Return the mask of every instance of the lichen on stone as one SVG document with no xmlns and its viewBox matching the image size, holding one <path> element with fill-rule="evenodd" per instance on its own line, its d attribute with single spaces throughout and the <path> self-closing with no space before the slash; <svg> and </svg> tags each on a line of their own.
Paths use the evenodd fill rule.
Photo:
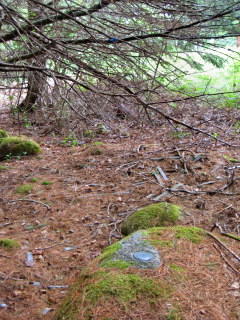
<svg viewBox="0 0 240 320">
<path fill-rule="evenodd" d="M 174 205 L 166 202 L 155 204 L 150 205 L 135 212 L 122 224 L 121 230 L 122 234 L 127 235 L 137 230 L 141 229 L 145 229 L 155 227 L 167 226 L 172 224 L 179 220 L 182 214 L 179 206 Z"/>
</svg>

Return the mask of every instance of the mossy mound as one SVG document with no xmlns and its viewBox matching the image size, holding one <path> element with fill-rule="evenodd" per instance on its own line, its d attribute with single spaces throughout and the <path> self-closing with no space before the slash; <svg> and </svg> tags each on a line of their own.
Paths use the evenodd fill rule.
<svg viewBox="0 0 240 320">
<path fill-rule="evenodd" d="M 91 272 L 82 274 L 77 283 L 72 289 L 68 298 L 66 299 L 61 308 L 56 314 L 53 319 L 56 320 L 75 320 L 82 319 L 86 320 L 91 319 L 101 320 L 106 319 L 125 319 L 130 309 L 134 309 L 136 303 L 143 304 L 148 311 L 157 309 L 158 302 L 166 302 L 172 290 L 165 282 L 158 279 L 151 278 L 143 275 L 124 271 L 121 273 L 113 269 L 104 270 L 100 269 L 92 273 Z M 114 306 L 114 312 L 111 307 L 112 302 Z"/>
<path fill-rule="evenodd" d="M 3 160 L 7 158 L 10 159 L 16 156 L 33 155 L 38 153 L 42 151 L 39 145 L 34 141 L 25 137 L 24 138 L 20 137 L 6 137 L 1 139 L 0 140 L 0 160 Z"/>
<path fill-rule="evenodd" d="M 174 205 L 166 202 L 161 202 L 163 203 L 153 204 L 141 209 L 133 213 L 122 225 L 121 231 L 123 235 L 127 235 L 137 230 L 150 228 L 155 227 L 167 226 L 172 224 L 179 220 L 182 214 L 179 206 Z"/>
<path fill-rule="evenodd" d="M 7 238 L 5 239 L 0 239 L 0 248 L 3 247 L 8 249 L 12 249 L 12 248 L 20 246 L 18 245 L 20 244 L 16 241 L 11 239 L 7 239 Z"/>
<path fill-rule="evenodd" d="M 195 227 L 173 226 L 171 227 L 158 227 L 136 232 L 128 237 L 105 249 L 103 253 L 89 264 L 81 274 L 69 293 L 61 307 L 53 316 L 53 320 L 87 320 L 92 319 L 96 320 L 141 319 L 147 320 L 152 319 L 173 319 L 177 320 L 201 318 L 202 310 L 204 310 L 204 319 L 219 320 L 224 313 L 224 319 L 237 320 L 236 299 L 229 288 L 229 282 L 233 281 L 230 269 L 226 273 L 226 266 L 220 252 L 213 246 L 215 240 L 203 230 Z M 120 260 L 113 260 L 115 254 L 121 249 L 123 241 L 131 239 L 136 240 L 134 234 L 142 233 L 145 243 L 153 244 L 163 258 L 163 263 L 154 269 L 142 269 Z M 235 250 L 239 250 L 240 243 L 232 239 L 228 239 L 227 246 Z"/>
<path fill-rule="evenodd" d="M 0 138 L 3 138 L 8 137 L 8 133 L 5 131 L 1 129 L 0 130 Z"/>
</svg>

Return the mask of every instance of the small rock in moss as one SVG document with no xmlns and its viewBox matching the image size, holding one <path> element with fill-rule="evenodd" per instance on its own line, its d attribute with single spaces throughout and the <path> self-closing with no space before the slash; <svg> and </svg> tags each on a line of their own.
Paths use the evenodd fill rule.
<svg viewBox="0 0 240 320">
<path fill-rule="evenodd" d="M 8 238 L 4 239 L 1 239 L 0 242 L 0 247 L 8 248 L 12 248 L 20 246 L 19 245 L 19 243 L 18 242 L 11 239 L 7 239 Z"/>
<path fill-rule="evenodd" d="M 141 229 L 145 229 L 153 227 L 158 227 L 170 225 L 179 220 L 182 214 L 179 207 L 175 205 L 166 202 L 162 202 L 162 203 L 150 205 L 133 213 L 123 224 L 121 230 L 123 235 L 127 235 L 137 230 Z"/>
<path fill-rule="evenodd" d="M 4 138 L 9 136 L 8 135 L 7 132 L 1 129 L 0 130 L 0 138 Z"/>
<path fill-rule="evenodd" d="M 41 152 L 41 148 L 40 147 L 37 143 L 30 139 L 18 137 L 8 137 L 0 139 L 0 160 L 2 160 L 15 156 L 20 156 L 37 154 L 37 153 Z"/>
</svg>

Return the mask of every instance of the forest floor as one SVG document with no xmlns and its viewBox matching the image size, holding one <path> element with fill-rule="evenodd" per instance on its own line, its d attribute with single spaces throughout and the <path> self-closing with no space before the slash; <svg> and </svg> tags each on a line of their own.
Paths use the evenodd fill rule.
<svg viewBox="0 0 240 320">
<path fill-rule="evenodd" d="M 25 128 L 23 124 L 15 122 L 5 110 L 0 111 L 0 128 L 8 131 L 10 135 L 24 134 L 36 140 L 42 146 L 42 153 L 37 156 L 9 159 L 0 163 L 0 238 L 10 238 L 19 242 L 20 246 L 11 250 L 0 248 L 0 302 L 7 305 L 0 309 L 1 320 L 51 319 L 52 313 L 63 300 L 77 274 L 109 244 L 121 239 L 121 223 L 133 212 L 139 208 L 157 201 L 167 201 L 180 206 L 185 214 L 183 225 L 201 227 L 209 231 L 215 227 L 215 231 L 231 232 L 240 237 L 240 157 L 239 148 L 231 146 L 239 144 L 239 110 L 227 110 L 219 109 L 217 113 L 212 109 L 194 110 L 191 105 L 189 110 L 184 110 L 185 117 L 184 121 L 194 113 L 194 118 L 190 122 L 197 127 L 212 133 L 231 144 L 227 145 L 195 132 L 188 133 L 184 128 L 174 128 L 166 120 L 154 126 L 131 125 L 127 120 L 116 120 L 112 127 L 118 128 L 113 132 L 93 138 L 81 138 L 82 144 L 73 147 L 66 137 L 53 135 L 40 135 L 37 128 L 31 127 Z M 33 186 L 27 195 L 16 193 L 18 187 L 25 184 Z M 33 261 L 27 261 L 27 253 L 32 253 Z M 159 166 L 167 177 L 156 172 Z"/>
</svg>

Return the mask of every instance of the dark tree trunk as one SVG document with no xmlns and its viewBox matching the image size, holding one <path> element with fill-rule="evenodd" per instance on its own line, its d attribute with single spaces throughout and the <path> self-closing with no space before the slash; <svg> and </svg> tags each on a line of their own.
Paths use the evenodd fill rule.
<svg viewBox="0 0 240 320">
<path fill-rule="evenodd" d="M 43 73 L 34 71 L 29 73 L 28 78 L 27 94 L 23 101 L 16 108 L 21 112 L 26 112 L 30 113 L 42 106 L 41 105 L 43 100 L 44 91 L 45 92 L 47 87 L 46 76 L 43 75 Z M 37 6 L 29 1 L 28 4 L 28 15 L 30 21 L 39 18 L 39 19 L 43 17 L 42 10 L 42 6 Z M 31 64 L 44 69 L 45 65 L 46 59 L 44 55 L 41 55 L 36 58 L 32 59 Z M 34 45 L 30 41 L 28 46 L 34 50 Z M 40 2 L 44 3 L 44 0 L 40 0 Z"/>
<path fill-rule="evenodd" d="M 17 107 L 20 112 L 32 112 L 38 108 L 39 108 L 41 103 L 42 97 L 46 88 L 46 80 L 43 74 L 38 72 L 33 72 L 29 74 L 28 79 L 27 94 L 24 100 Z M 42 67 L 45 63 L 45 57 L 38 57 L 38 61 L 35 61 L 34 65 L 41 65 Z"/>
</svg>

